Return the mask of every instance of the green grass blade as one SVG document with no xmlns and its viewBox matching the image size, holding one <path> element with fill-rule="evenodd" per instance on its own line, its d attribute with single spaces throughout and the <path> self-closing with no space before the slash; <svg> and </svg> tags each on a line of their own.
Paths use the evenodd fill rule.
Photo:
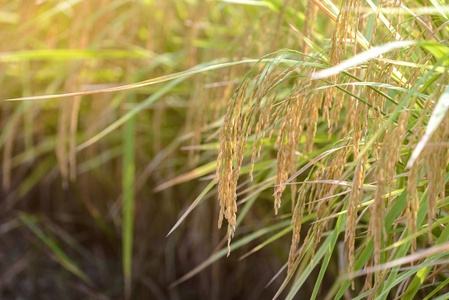
<svg viewBox="0 0 449 300">
<path fill-rule="evenodd" d="M 374 251 L 374 243 L 372 239 L 370 239 L 366 246 L 359 257 L 356 261 L 354 265 L 354 270 L 361 270 L 365 265 L 368 261 L 368 260 L 372 255 Z M 334 299 L 339 300 L 337 299 L 341 299 L 348 288 L 350 287 L 351 283 L 347 278 L 338 291 Z"/>
<path fill-rule="evenodd" d="M 385 227 L 390 228 L 393 224 L 394 221 L 404 209 L 407 203 L 407 194 L 404 190 L 396 200 L 385 218 Z M 356 261 L 354 265 L 354 271 L 361 270 L 365 265 L 373 253 L 374 247 L 374 243 L 372 239 L 370 239 L 366 246 Z M 334 299 L 340 299 L 344 294 L 346 290 L 350 287 L 351 283 L 347 278 L 342 284 L 341 287 L 337 293 Z"/>
<path fill-rule="evenodd" d="M 449 299 L 449 292 L 447 293 L 446 293 L 440 296 L 433 299 L 434 300 L 445 300 Z"/>
<path fill-rule="evenodd" d="M 414 298 L 416 294 L 419 290 L 422 284 L 429 273 L 431 269 L 431 267 L 424 267 L 418 271 L 415 277 L 410 284 L 403 297 L 403 299 L 407 300 L 408 299 L 414 299 Z M 446 227 L 440 235 L 435 245 L 439 245 L 448 240 L 449 240 L 449 225 L 448 227 L 446 223 Z M 431 257 L 427 259 L 423 262 L 425 263 L 431 259 L 436 257 Z"/>
<path fill-rule="evenodd" d="M 122 239 L 123 271 L 125 291 L 125 299 L 131 299 L 132 294 L 131 284 L 132 286 L 132 260 L 133 256 L 134 230 L 134 204 L 135 160 L 134 154 L 135 146 L 135 118 L 130 118 L 125 124 L 123 138 L 123 164 L 122 169 L 123 175 L 123 180 L 122 184 L 123 188 L 123 210 Z M 132 104 L 135 100 L 135 94 L 130 94 L 130 101 Z"/>
<path fill-rule="evenodd" d="M 73 260 L 68 257 L 68 256 L 54 240 L 49 237 L 36 225 L 35 220 L 32 216 L 24 213 L 21 213 L 19 217 L 22 222 L 46 245 L 50 248 L 50 249 L 55 255 L 58 262 L 68 271 L 81 279 L 88 284 L 92 286 L 94 284 L 91 280 L 78 266 Z"/>
<path fill-rule="evenodd" d="M 243 260 L 244 259 L 250 255 L 260 250 L 267 245 L 277 240 L 286 234 L 292 231 L 293 227 L 291 226 L 286 228 L 269 238 L 267 240 L 255 247 L 251 250 L 245 254 L 240 257 L 239 260 Z"/>
<path fill-rule="evenodd" d="M 214 178 L 208 185 L 201 193 L 193 202 L 186 211 L 179 219 L 169 232 L 167 235 L 168 236 L 178 227 L 193 210 L 199 203 L 204 197 L 215 185 L 216 183 Z"/>
<path fill-rule="evenodd" d="M 317 296 L 318 292 L 322 285 L 322 281 L 324 277 L 326 271 L 337 243 L 338 237 L 339 235 L 344 229 L 347 217 L 346 213 L 345 215 L 339 216 L 335 228 L 330 236 L 331 240 L 329 244 L 329 247 L 325 257 L 322 263 L 322 265 L 312 293 L 311 299 L 315 300 Z"/>
<path fill-rule="evenodd" d="M 286 220 L 277 224 L 263 228 L 238 240 L 234 240 L 230 246 L 232 251 L 233 250 L 237 249 L 266 234 L 277 230 L 284 227 L 290 226 L 290 220 Z M 227 255 L 228 251 L 227 246 L 211 256 L 198 266 L 191 271 L 174 282 L 169 287 L 173 287 L 189 279 L 194 276 L 213 263 L 219 259 Z"/>
<path fill-rule="evenodd" d="M 118 128 L 144 109 L 149 105 L 158 100 L 174 87 L 185 79 L 185 76 L 180 78 L 176 79 L 166 85 L 153 94 L 145 100 L 134 107 L 119 119 L 91 138 L 77 147 L 77 151 L 84 149 L 92 145 L 102 138 L 104 137 Z"/>
<path fill-rule="evenodd" d="M 333 238 L 334 237 L 330 236 L 325 239 L 325 240 L 315 254 L 312 264 L 308 264 L 300 276 L 293 284 L 288 294 L 285 299 L 288 300 L 292 300 L 298 292 L 299 290 L 310 275 L 313 270 L 320 262 L 323 257 L 330 250 L 328 250 Z"/>
<path fill-rule="evenodd" d="M 448 284 L 449 284 L 449 278 L 448 278 L 444 281 L 436 288 L 423 299 L 423 300 L 427 300 L 432 299 L 430 298 L 434 295 L 445 286 Z"/>
</svg>

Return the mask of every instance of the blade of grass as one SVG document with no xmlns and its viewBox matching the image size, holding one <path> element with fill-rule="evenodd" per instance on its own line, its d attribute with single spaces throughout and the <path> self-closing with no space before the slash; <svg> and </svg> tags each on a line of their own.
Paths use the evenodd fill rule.
<svg viewBox="0 0 449 300">
<path fill-rule="evenodd" d="M 129 90 L 145 86 L 157 84 L 178 79 L 185 79 L 189 76 L 223 68 L 245 64 L 264 62 L 272 62 L 276 59 L 265 58 L 267 57 L 284 52 L 289 53 L 294 53 L 302 55 L 300 52 L 288 49 L 284 49 L 267 55 L 261 59 L 248 59 L 232 62 L 217 63 L 217 61 L 201 64 L 191 69 L 184 71 L 162 76 L 139 82 L 115 87 L 81 92 L 36 96 L 6 99 L 5 101 L 24 101 L 33 100 L 52 99 L 78 96 L 82 96 L 105 93 Z M 324 68 L 325 65 L 315 63 L 303 62 L 294 60 L 282 59 L 278 59 L 281 63 L 304 65 L 313 67 Z"/>
<path fill-rule="evenodd" d="M 93 286 L 93 282 L 77 265 L 74 261 L 67 256 L 67 255 L 55 241 L 49 237 L 37 226 L 35 222 L 35 218 L 25 213 L 20 213 L 19 218 L 45 245 L 49 247 L 51 251 L 55 254 L 57 261 L 68 271 L 78 277 L 86 283 L 91 286 Z"/>
<path fill-rule="evenodd" d="M 250 255 L 260 250 L 267 245 L 277 240 L 286 234 L 292 231 L 293 227 L 291 226 L 289 227 L 288 227 L 276 234 L 269 238 L 265 241 L 248 252 L 240 257 L 239 260 L 243 260 L 244 259 Z"/>
<path fill-rule="evenodd" d="M 404 209 L 407 203 L 407 192 L 403 191 L 393 204 L 390 210 L 385 218 L 385 227 L 390 228 L 393 224 L 394 221 Z M 370 257 L 372 256 L 374 248 L 374 243 L 372 239 L 370 239 L 367 245 L 362 252 L 359 257 L 356 261 L 354 265 L 354 270 L 355 272 L 362 269 L 365 265 Z M 336 300 L 341 298 L 349 287 L 350 287 L 351 283 L 347 278 L 342 284 L 340 288 L 335 297 Z"/>
<path fill-rule="evenodd" d="M 410 240 L 409 242 L 395 249 L 394 256 L 390 259 L 393 261 L 386 261 L 383 265 L 387 268 L 392 268 L 389 271 L 389 276 L 387 280 L 380 285 L 379 292 L 379 299 L 386 299 L 391 289 L 398 283 L 396 279 L 398 273 L 400 268 L 400 262 L 404 263 L 404 261 L 415 259 L 419 255 L 423 253 L 416 253 L 415 257 L 411 255 L 407 256 L 412 243 Z M 428 187 L 421 197 L 420 202 L 420 206 L 418 214 L 417 221 L 418 229 L 422 225 L 425 219 L 428 209 L 427 203 L 428 195 Z M 425 272 L 424 279 L 430 271 L 430 267 L 426 267 L 422 266 L 421 270 L 417 270 L 417 274 L 412 282 L 416 280 L 419 273 L 421 276 Z M 448 236 L 442 233 L 436 244 L 439 244 L 445 241 L 444 236 Z M 426 250 L 425 249 L 427 255 L 432 256 L 431 251 L 435 250 L 435 248 L 431 248 Z M 406 237 L 411 234 L 407 231 L 404 232 L 404 236 Z M 422 281 L 419 285 L 419 289 L 422 285 Z M 449 178 L 447 175 L 446 182 Z M 434 257 L 428 259 L 436 259 Z M 426 260 L 424 263 L 428 262 Z M 409 289 L 411 286 L 409 284 Z M 443 239 L 440 238 L 443 236 Z M 437 254 L 438 257 L 438 251 Z"/>
<path fill-rule="evenodd" d="M 266 227 L 261 229 L 238 240 L 234 240 L 230 247 L 233 250 L 237 249 L 266 234 L 279 229 L 290 225 L 290 220 L 286 220 L 278 224 Z M 172 288 L 189 279 L 194 276 L 213 263 L 219 259 L 227 255 L 228 251 L 227 246 L 211 256 L 198 266 L 191 271 L 174 282 L 169 286 Z"/>
<path fill-rule="evenodd" d="M 329 246 L 332 241 L 332 236 L 328 236 L 317 251 L 314 256 L 312 264 L 307 264 L 307 266 L 296 281 L 293 284 L 288 294 L 285 299 L 288 300 L 292 300 L 302 286 L 313 270 L 320 262 L 323 257 L 328 251 Z M 278 292 L 274 298 L 278 297 L 280 293 Z"/>
<path fill-rule="evenodd" d="M 178 227 L 193 210 L 199 203 L 204 197 L 215 185 L 216 183 L 214 178 L 208 185 L 201 193 L 193 202 L 186 211 L 179 219 L 169 232 L 167 235 L 167 237 Z"/>
<path fill-rule="evenodd" d="M 343 231 L 346 223 L 347 215 L 342 215 L 337 219 L 337 223 L 329 238 L 331 239 L 328 250 L 324 259 L 317 279 L 312 294 L 311 299 L 316 299 L 318 292 L 322 285 L 322 281 L 330 261 L 332 255 L 336 246 L 339 234 Z"/>
<path fill-rule="evenodd" d="M 440 290 L 445 286 L 448 284 L 449 284 L 449 278 L 448 278 L 444 281 L 436 288 L 423 299 L 423 300 L 427 300 L 431 299 L 432 295 L 433 296 Z"/>
<path fill-rule="evenodd" d="M 193 170 L 184 174 L 178 176 L 170 180 L 159 185 L 154 188 L 154 192 L 159 192 L 170 187 L 175 185 L 181 183 L 195 179 L 205 175 L 215 170 L 216 168 L 216 161 L 211 161 L 213 162 L 208 163 Z"/>
<path fill-rule="evenodd" d="M 414 299 L 414 298 L 416 294 L 419 290 L 422 284 L 429 273 L 431 269 L 431 267 L 426 267 L 419 270 L 414 278 L 408 287 L 404 295 L 403 294 L 403 299 L 407 300 L 408 299 Z M 442 243 L 448 240 L 449 240 L 449 226 L 446 226 L 442 233 L 440 235 L 436 243 L 436 245 L 441 245 L 439 246 L 435 246 L 434 249 L 444 247 L 448 248 L 444 251 L 448 251 L 449 247 L 447 243 L 443 244 Z M 431 259 L 430 257 L 423 262 L 425 262 L 429 261 Z"/>
<path fill-rule="evenodd" d="M 130 118 L 125 124 L 123 135 L 123 164 L 122 169 L 123 175 L 123 224 L 122 230 L 123 240 L 122 238 L 123 271 L 125 291 L 125 299 L 132 299 L 132 265 L 134 234 L 133 236 L 134 220 L 134 188 L 135 160 L 134 156 L 135 142 L 135 118 Z M 133 92 L 129 98 L 131 103 L 135 102 L 135 95 Z"/>
</svg>

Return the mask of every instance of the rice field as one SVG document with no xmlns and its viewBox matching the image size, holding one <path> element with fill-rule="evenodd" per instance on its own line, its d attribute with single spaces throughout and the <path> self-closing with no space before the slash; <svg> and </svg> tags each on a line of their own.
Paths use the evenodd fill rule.
<svg viewBox="0 0 449 300">
<path fill-rule="evenodd" d="M 0 11 L 0 143 L 1 159 L 0 299 L 448 299 L 449 231 L 448 191 L 449 91 L 449 5 L 443 0 L 380 1 L 364 0 L 217 0 L 43 0 L 3 1 Z"/>
</svg>

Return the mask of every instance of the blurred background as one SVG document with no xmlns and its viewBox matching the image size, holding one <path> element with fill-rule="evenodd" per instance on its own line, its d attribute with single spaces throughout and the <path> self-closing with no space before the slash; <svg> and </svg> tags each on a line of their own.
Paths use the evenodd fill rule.
<svg viewBox="0 0 449 300">
<path fill-rule="evenodd" d="M 269 226 L 286 226 L 292 216 L 273 216 L 272 189 L 257 191 L 257 204 L 246 211 L 236 235 L 252 238 L 243 242 L 226 258 L 226 228 L 217 229 L 218 205 L 216 188 L 209 184 L 214 177 L 218 150 L 218 134 L 227 103 L 252 64 L 241 64 L 125 91 L 61 98 L 6 103 L 5 99 L 112 88 L 208 65 L 241 60 L 246 58 L 257 59 L 268 53 L 284 48 L 297 49 L 305 45 L 300 32 L 305 33 L 315 20 L 305 18 L 306 1 L 118 0 L 47 0 L 2 0 L 0 11 L 0 100 L 1 198 L 0 299 L 185 299 L 268 299 L 274 295 L 282 282 L 282 275 L 266 286 L 287 261 L 291 238 L 290 234 L 279 236 L 276 242 L 241 260 L 243 255 L 267 239 Z M 202 192 L 201 202 L 167 238 L 168 232 Z M 317 35 L 324 40 L 332 34 L 326 18 L 319 18 Z M 308 297 L 306 288 L 300 297 Z M 260 181 L 269 176 L 262 174 Z"/>
</svg>

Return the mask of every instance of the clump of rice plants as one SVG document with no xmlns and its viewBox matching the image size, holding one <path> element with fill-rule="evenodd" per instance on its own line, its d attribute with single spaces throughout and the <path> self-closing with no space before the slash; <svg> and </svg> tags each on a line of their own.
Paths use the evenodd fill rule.
<svg viewBox="0 0 449 300">
<path fill-rule="evenodd" d="M 287 278 L 279 291 L 281 291 L 301 264 L 305 267 L 305 257 L 313 262 L 324 260 L 312 297 L 317 295 L 329 259 L 336 246 L 339 233 L 343 230 L 347 261 L 347 282 L 360 283 L 356 290 L 370 298 L 385 297 L 394 290 L 397 296 L 413 298 L 420 286 L 393 279 L 406 274 L 415 284 L 420 279 L 416 276 L 431 259 L 424 262 L 413 258 L 419 237 L 421 246 L 443 243 L 445 232 L 433 225 L 434 220 L 439 223 L 436 212 L 439 206 L 439 218 L 443 217 L 448 159 L 447 145 L 448 127 L 446 116 L 448 95 L 446 63 L 449 57 L 449 49 L 444 39 L 435 38 L 445 27 L 439 17 L 429 18 L 427 23 L 400 2 L 372 7 L 377 14 L 366 22 L 361 15 L 361 1 L 344 1 L 339 12 L 334 6 L 336 26 L 329 51 L 313 52 L 293 59 L 287 54 L 261 68 L 257 74 L 252 70 L 231 99 L 221 132 L 217 174 L 219 182 L 220 222 L 223 215 L 228 222 L 228 242 L 236 232 L 237 185 L 248 141 L 251 137 L 252 149 L 251 166 L 260 154 L 265 135 L 267 144 L 274 135 L 277 157 L 274 184 L 274 212 L 278 213 L 286 186 L 290 186 L 293 234 L 288 266 Z M 327 126 L 331 144 L 313 153 L 317 126 Z M 293 297 L 303 284 L 304 268 L 295 280 L 287 298 Z M 311 214 L 315 217 L 306 234 L 300 236 L 305 216 Z M 403 259 L 414 266 L 402 273 L 395 262 Z M 320 247 L 330 247 L 327 254 L 323 250 L 318 257 L 316 251 L 326 232 L 328 242 Z M 413 35 L 413 27 L 427 24 L 417 37 Z M 394 8 L 403 9 L 416 17 L 403 20 L 403 11 Z M 346 292 L 347 287 L 345 283 L 337 292 L 337 299 Z M 283 60 L 298 61 L 293 66 L 283 67 Z M 306 180 L 294 181 L 298 176 L 307 170 Z M 380 46 L 376 36 L 385 35 Z M 354 53 L 352 57 L 344 58 L 346 52 Z M 365 33 L 367 27 L 372 29 L 371 35 Z M 290 82 L 287 88 L 279 87 L 286 82 Z M 435 48 L 444 49 L 437 55 Z M 337 65 L 326 70 L 328 64 Z M 357 279 L 363 274 L 364 280 Z"/>
</svg>

